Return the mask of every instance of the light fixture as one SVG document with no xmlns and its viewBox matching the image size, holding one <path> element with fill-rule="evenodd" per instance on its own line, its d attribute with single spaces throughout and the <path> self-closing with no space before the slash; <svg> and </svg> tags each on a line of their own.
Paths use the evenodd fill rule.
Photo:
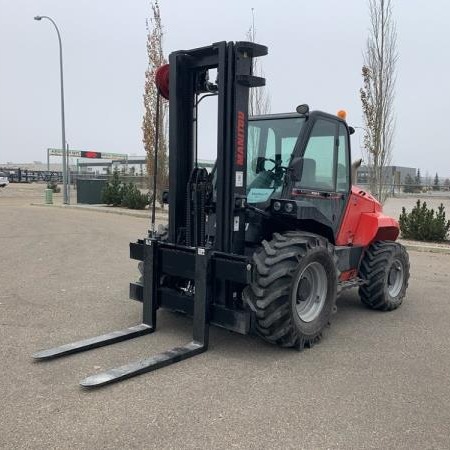
<svg viewBox="0 0 450 450">
<path fill-rule="evenodd" d="M 291 213 L 293 211 L 294 207 L 293 203 L 289 202 L 287 202 L 286 204 L 285 202 L 284 208 L 287 213 Z"/>
<path fill-rule="evenodd" d="M 299 115 L 303 116 L 307 116 L 309 113 L 309 105 L 305 104 L 300 104 L 302 105 L 297 106 L 296 110 Z"/>
</svg>

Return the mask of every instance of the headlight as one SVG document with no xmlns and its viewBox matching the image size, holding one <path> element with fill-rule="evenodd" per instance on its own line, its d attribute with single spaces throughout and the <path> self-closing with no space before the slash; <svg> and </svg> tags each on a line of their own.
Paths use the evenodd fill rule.
<svg viewBox="0 0 450 450">
<path fill-rule="evenodd" d="M 281 203 L 279 201 L 275 201 L 273 204 L 273 210 L 276 211 L 280 211 L 281 209 Z"/>
<path fill-rule="evenodd" d="M 293 211 L 294 207 L 293 203 L 287 202 L 284 206 L 284 208 L 287 213 L 291 213 Z"/>
</svg>

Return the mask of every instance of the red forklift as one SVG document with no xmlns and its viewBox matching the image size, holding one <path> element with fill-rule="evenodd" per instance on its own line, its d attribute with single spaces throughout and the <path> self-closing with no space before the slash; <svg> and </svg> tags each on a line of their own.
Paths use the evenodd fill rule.
<svg viewBox="0 0 450 450">
<path fill-rule="evenodd" d="M 300 349 L 310 347 L 320 340 L 336 309 L 336 299 L 343 290 L 358 286 L 361 301 L 370 308 L 383 311 L 396 310 L 405 297 L 409 276 L 409 258 L 404 246 L 396 242 L 400 227 L 395 219 L 383 215 L 380 203 L 369 193 L 352 185 L 350 139 L 353 129 L 346 124 L 345 117 L 312 110 L 304 104 L 297 107 L 295 112 L 248 118 L 249 89 L 265 85 L 265 79 L 252 74 L 253 59 L 267 54 L 267 47 L 249 42 L 218 42 L 206 47 L 177 51 L 170 55 L 169 65 L 159 70 L 156 81 L 160 94 L 169 100 L 169 226 L 158 233 L 154 229 L 154 209 L 151 229 L 146 237 L 130 244 L 130 257 L 141 262 L 141 280 L 130 284 L 130 297 L 143 303 L 142 323 L 125 329 L 39 352 L 33 355 L 36 359 L 45 360 L 83 351 L 148 334 L 156 330 L 157 309 L 161 308 L 184 313 L 193 318 L 193 340 L 187 344 L 86 378 L 80 384 L 85 387 L 100 386 L 160 368 L 204 352 L 208 347 L 209 325 L 216 325 L 241 334 L 256 333 L 269 343 Z M 217 136 L 216 163 L 211 173 L 199 166 L 197 156 L 198 103 L 210 95 L 217 97 Z M 215 82 L 209 80 L 211 70 L 218 74 Z"/>
</svg>

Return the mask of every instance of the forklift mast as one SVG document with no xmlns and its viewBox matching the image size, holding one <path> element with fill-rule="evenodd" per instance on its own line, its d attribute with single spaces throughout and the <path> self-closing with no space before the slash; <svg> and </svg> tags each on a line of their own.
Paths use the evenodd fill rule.
<svg viewBox="0 0 450 450">
<path fill-rule="evenodd" d="M 204 204 L 192 200 L 201 189 L 198 185 L 199 175 L 191 177 L 196 167 L 196 109 L 199 95 L 214 91 L 218 95 L 216 186 L 214 250 L 227 253 L 244 254 L 245 234 L 245 219 L 248 105 L 249 89 L 265 85 L 265 79 L 252 75 L 253 58 L 266 55 L 268 51 L 265 46 L 249 42 L 219 42 L 210 46 L 184 51 L 178 51 L 171 54 L 169 60 L 169 90 L 170 94 L 169 143 L 169 168 L 170 178 L 169 201 L 169 243 L 180 243 L 180 233 L 185 233 L 187 245 L 204 246 L 204 238 L 201 231 L 205 225 Z M 213 85 L 207 81 L 207 72 L 211 69 L 217 69 L 217 85 Z"/>
<path fill-rule="evenodd" d="M 207 47 L 172 53 L 169 60 L 169 93 L 170 108 L 169 137 L 170 141 L 169 240 L 165 241 L 152 236 L 130 243 L 130 258 L 143 262 L 143 282 L 130 283 L 130 298 L 143 303 L 142 324 L 34 353 L 34 359 L 46 360 L 105 346 L 151 333 L 156 330 L 157 311 L 160 307 L 185 313 L 193 317 L 193 340 L 187 344 L 85 378 L 79 383 L 85 387 L 102 386 L 160 368 L 194 356 L 208 349 L 210 323 L 244 334 L 250 331 L 251 313 L 235 306 L 236 293 L 251 282 L 252 265 L 244 254 L 245 232 L 246 169 L 246 142 L 249 88 L 264 85 L 265 80 L 252 75 L 252 58 L 267 54 L 267 47 L 247 42 L 228 43 L 220 42 Z M 210 200 L 206 202 L 206 189 L 211 183 L 205 169 L 199 169 L 196 164 L 196 128 L 198 97 L 202 93 L 206 95 L 213 93 L 218 95 L 217 174 L 215 206 Z M 205 245 L 206 214 L 216 225 L 214 246 Z M 208 82 L 207 71 L 217 68 L 217 85 Z M 168 285 L 163 283 L 164 278 L 172 281 Z M 181 279 L 187 281 L 181 286 L 177 282 Z"/>
</svg>

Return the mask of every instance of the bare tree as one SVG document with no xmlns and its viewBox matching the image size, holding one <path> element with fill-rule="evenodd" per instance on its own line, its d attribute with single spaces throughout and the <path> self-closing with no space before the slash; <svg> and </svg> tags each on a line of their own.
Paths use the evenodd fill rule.
<svg viewBox="0 0 450 450">
<path fill-rule="evenodd" d="M 147 23 L 147 43 L 148 65 L 145 75 L 145 82 L 143 99 L 144 101 L 144 113 L 142 126 L 143 134 L 143 141 L 147 156 L 147 171 L 150 178 L 153 172 L 156 130 L 156 113 L 158 92 L 155 82 L 155 72 L 162 65 L 167 63 L 163 50 L 163 29 L 158 1 L 151 2 L 152 17 Z M 159 127 L 159 139 L 157 181 L 157 193 L 167 186 L 168 180 L 168 154 L 167 121 L 168 103 L 161 99 L 160 104 Z M 150 186 L 152 186 L 151 180 L 149 177 Z"/>
<path fill-rule="evenodd" d="M 271 106 L 270 97 L 266 86 L 254 88 L 249 90 L 249 116 L 268 114 L 270 112 Z M 252 8 L 252 24 L 246 34 L 248 41 L 256 43 L 256 34 L 254 8 Z M 258 58 L 254 58 L 253 61 L 253 66 L 252 71 L 255 76 L 264 77 L 264 75 L 261 64 Z"/>
<path fill-rule="evenodd" d="M 369 169 L 369 182 L 371 192 L 383 203 L 389 194 L 387 183 L 391 181 L 385 169 L 390 163 L 393 149 L 393 141 L 395 130 L 395 117 L 394 108 L 396 73 L 396 63 L 398 58 L 396 26 L 393 17 L 391 0 L 368 0 L 370 19 L 370 27 L 364 57 L 364 64 L 362 68 L 363 86 L 360 91 L 360 95 L 364 117 L 365 125 L 364 143 L 365 153 Z"/>
</svg>

